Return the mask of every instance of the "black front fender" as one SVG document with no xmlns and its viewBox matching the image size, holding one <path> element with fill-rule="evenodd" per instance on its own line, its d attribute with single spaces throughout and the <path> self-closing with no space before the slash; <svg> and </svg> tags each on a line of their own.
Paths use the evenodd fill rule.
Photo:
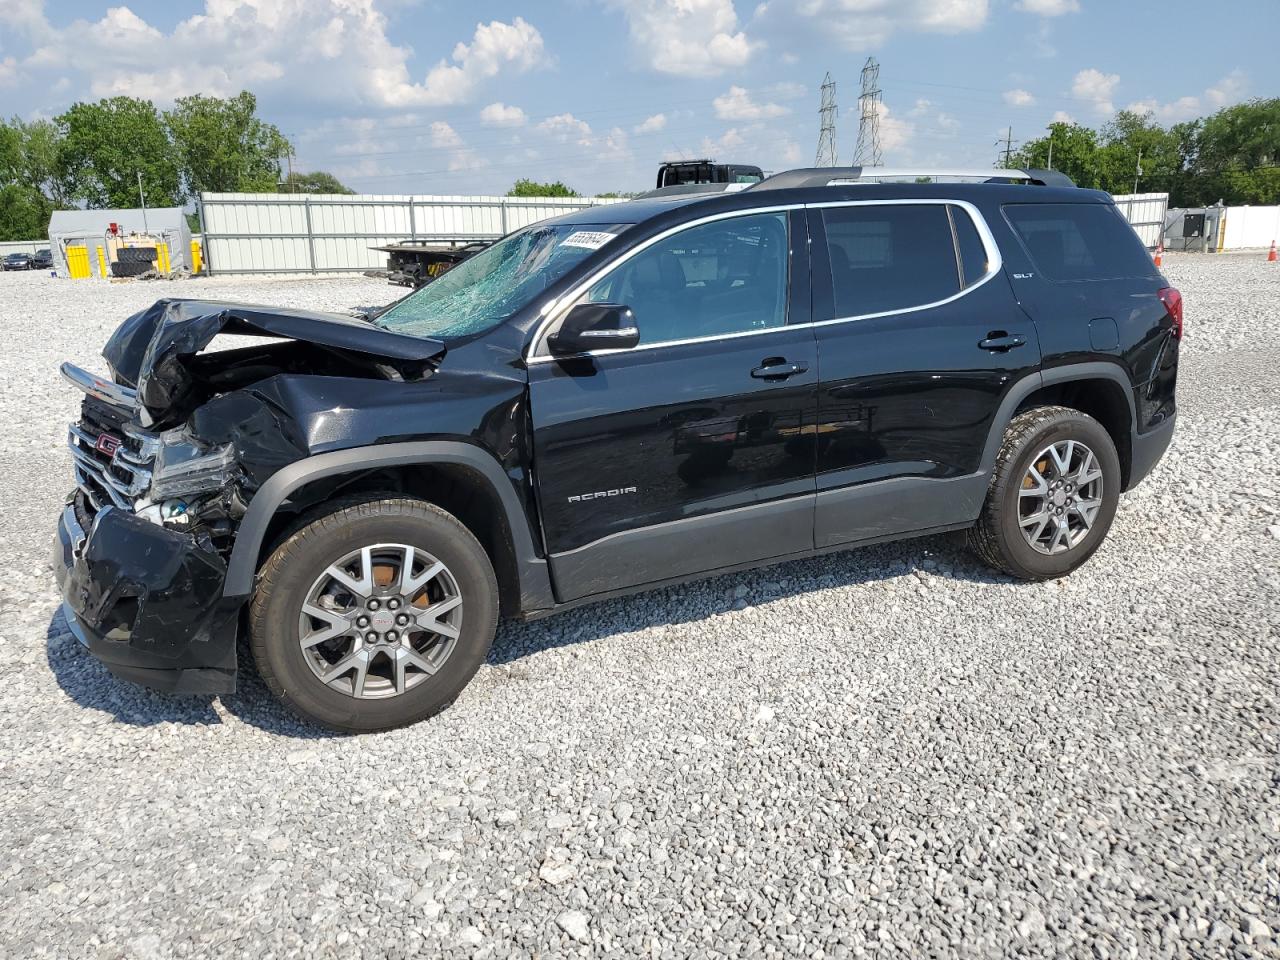
<svg viewBox="0 0 1280 960">
<path fill-rule="evenodd" d="M 462 465 L 477 471 L 493 489 L 502 505 L 511 535 L 516 569 L 519 580 L 520 614 L 552 607 L 554 602 L 546 561 L 536 555 L 533 535 L 514 487 L 497 460 L 477 446 L 466 442 L 441 440 L 391 443 L 323 453 L 303 459 L 277 470 L 256 492 L 240 525 L 228 564 L 223 596 L 243 599 L 253 592 L 258 561 L 271 521 L 291 493 L 315 480 L 381 467 L 439 464 Z"/>
</svg>

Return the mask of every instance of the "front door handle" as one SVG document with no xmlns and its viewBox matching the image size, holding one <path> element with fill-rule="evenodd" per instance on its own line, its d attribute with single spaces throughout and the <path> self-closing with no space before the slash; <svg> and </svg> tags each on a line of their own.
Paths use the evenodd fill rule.
<svg viewBox="0 0 1280 960">
<path fill-rule="evenodd" d="M 1004 352 L 1025 345 L 1027 339 L 1021 335 L 1004 333 L 1003 331 L 997 331 L 990 334 L 978 343 L 979 347 L 985 350 L 996 352 Z"/>
<path fill-rule="evenodd" d="M 761 365 L 751 370 L 751 374 L 753 378 L 769 381 L 780 381 L 808 371 L 808 364 L 804 362 L 789 362 L 780 357 L 771 357 L 764 360 Z"/>
</svg>

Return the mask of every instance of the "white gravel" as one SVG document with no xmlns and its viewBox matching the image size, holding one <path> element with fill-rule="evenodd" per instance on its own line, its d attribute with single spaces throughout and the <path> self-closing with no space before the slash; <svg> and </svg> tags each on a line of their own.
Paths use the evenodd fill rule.
<svg viewBox="0 0 1280 960">
<path fill-rule="evenodd" d="M 101 368 L 98 348 L 125 314 L 169 293 L 339 308 L 385 301 L 398 291 L 366 279 L 215 279 L 170 285 L 56 281 L 39 275 L 0 274 L 0 319 L 6 336 L 0 370 L 0 463 L 6 464 L 0 542 L 6 578 L 0 590 L 0 957 L 333 956 L 905 956 L 1280 956 L 1280 322 L 1280 268 L 1255 257 L 1167 256 L 1165 271 L 1187 296 L 1187 322 L 1176 446 L 1144 487 L 1124 500 L 1107 546 L 1072 578 L 1033 587 L 993 576 L 947 539 L 911 541 L 655 592 L 500 631 L 491 661 L 452 709 L 427 724 L 379 736 L 332 738 L 297 724 L 254 680 L 229 699 L 163 697 L 115 680 L 80 651 L 56 616 L 48 544 L 70 473 L 62 435 L 78 399 L 55 375 L 62 358 Z"/>
</svg>

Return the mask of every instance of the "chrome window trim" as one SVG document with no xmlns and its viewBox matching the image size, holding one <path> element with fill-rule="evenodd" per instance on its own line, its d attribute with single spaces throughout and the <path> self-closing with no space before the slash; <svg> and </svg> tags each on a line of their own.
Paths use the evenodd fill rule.
<svg viewBox="0 0 1280 960">
<path fill-rule="evenodd" d="M 874 313 L 845 316 L 819 321 L 645 344 L 634 347 L 596 350 L 571 355 L 575 357 L 607 355 L 766 334 L 903 314 L 940 307 L 960 299 L 988 282 L 1003 269 L 1002 255 L 987 222 L 975 205 L 967 201 L 941 198 L 897 198 L 889 199 L 853 200 L 777 205 L 725 212 L 696 219 L 670 228 L 652 237 L 604 265 L 561 297 L 544 305 L 541 311 L 542 319 L 526 349 L 525 364 L 547 363 L 572 358 L 542 353 L 549 328 L 559 321 L 575 301 L 607 274 L 650 246 L 684 230 L 721 220 L 753 215 L 804 209 L 821 209 L 864 206 L 947 205 L 963 209 L 975 226 L 987 254 L 987 272 L 978 280 L 949 297 L 929 303 Z"/>
<path fill-rule="evenodd" d="M 599 280 L 651 246 L 680 232 L 717 221 L 761 214 L 785 212 L 803 208 L 804 204 L 792 203 L 721 212 L 681 223 L 651 237 L 602 266 L 565 294 L 544 306 L 541 312 L 543 317 L 526 350 L 526 363 L 537 363 L 568 359 L 544 353 L 549 328 L 559 321 L 572 305 Z M 776 332 L 800 325 L 784 325 L 751 331 L 637 345 L 636 347 L 594 351 L 570 356 L 599 355 L 620 352 L 634 352 L 663 346 L 723 339 L 727 336 L 737 336 Z"/>
</svg>

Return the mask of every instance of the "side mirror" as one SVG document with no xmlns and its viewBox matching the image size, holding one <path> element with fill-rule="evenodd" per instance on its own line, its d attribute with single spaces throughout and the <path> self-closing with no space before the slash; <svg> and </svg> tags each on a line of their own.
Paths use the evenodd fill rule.
<svg viewBox="0 0 1280 960">
<path fill-rule="evenodd" d="M 571 309 L 556 332 L 548 337 L 547 343 L 552 355 L 569 355 L 604 349 L 627 349 L 637 346 L 640 338 L 639 329 L 632 311 L 628 306 L 610 303 L 579 303 Z"/>
</svg>

